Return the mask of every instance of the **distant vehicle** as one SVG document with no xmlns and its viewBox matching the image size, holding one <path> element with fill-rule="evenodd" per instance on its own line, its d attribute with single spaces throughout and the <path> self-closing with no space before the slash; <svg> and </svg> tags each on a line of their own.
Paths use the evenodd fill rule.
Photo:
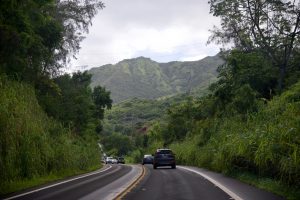
<svg viewBox="0 0 300 200">
<path fill-rule="evenodd" d="M 160 166 L 171 166 L 174 170 L 176 167 L 176 165 L 175 156 L 171 149 L 157 149 L 157 150 L 154 155 L 153 164 L 153 168 L 155 169 Z"/>
<path fill-rule="evenodd" d="M 117 164 L 118 162 L 119 161 L 115 158 L 112 159 L 112 164 Z"/>
<path fill-rule="evenodd" d="M 112 164 L 113 157 L 106 157 L 105 162 L 107 164 Z"/>
<path fill-rule="evenodd" d="M 153 156 L 151 155 L 144 155 L 144 157 L 142 162 L 143 166 L 145 164 L 153 164 Z"/>
<path fill-rule="evenodd" d="M 117 163 L 120 164 L 125 164 L 125 159 L 122 157 L 118 157 L 117 159 Z"/>
</svg>

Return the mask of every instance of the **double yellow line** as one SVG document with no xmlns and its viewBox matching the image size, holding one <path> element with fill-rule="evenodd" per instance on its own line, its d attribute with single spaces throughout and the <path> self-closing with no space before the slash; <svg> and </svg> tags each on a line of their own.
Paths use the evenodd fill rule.
<svg viewBox="0 0 300 200">
<path fill-rule="evenodd" d="M 146 170 L 144 166 L 142 166 L 142 172 L 138 178 L 133 182 L 123 191 L 117 195 L 114 199 L 115 200 L 120 200 L 126 196 L 124 195 L 127 195 L 133 188 L 137 186 L 137 185 L 144 177 L 146 173 Z"/>
</svg>

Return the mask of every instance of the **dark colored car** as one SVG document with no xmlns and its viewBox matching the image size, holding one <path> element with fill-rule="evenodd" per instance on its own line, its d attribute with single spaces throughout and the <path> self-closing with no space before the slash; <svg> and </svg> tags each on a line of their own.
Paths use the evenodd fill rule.
<svg viewBox="0 0 300 200">
<path fill-rule="evenodd" d="M 155 169 L 160 166 L 171 166 L 174 170 L 176 167 L 176 165 L 175 156 L 171 149 L 157 149 L 157 151 L 155 153 L 153 163 L 153 168 Z"/>
<path fill-rule="evenodd" d="M 153 156 L 151 155 L 144 155 L 144 157 L 142 162 L 143 166 L 145 164 L 153 164 Z"/>
<path fill-rule="evenodd" d="M 125 164 L 125 159 L 122 157 L 118 157 L 117 159 L 117 163 L 120 164 Z"/>
</svg>

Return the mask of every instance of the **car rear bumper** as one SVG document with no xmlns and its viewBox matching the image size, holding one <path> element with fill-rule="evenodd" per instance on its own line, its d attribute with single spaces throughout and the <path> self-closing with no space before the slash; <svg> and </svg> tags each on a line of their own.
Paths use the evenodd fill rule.
<svg viewBox="0 0 300 200">
<path fill-rule="evenodd" d="M 156 166 L 171 166 L 176 165 L 176 164 L 175 160 L 158 160 L 156 161 L 155 161 L 152 163 Z"/>
<path fill-rule="evenodd" d="M 144 161 L 143 164 L 153 164 L 153 162 L 149 161 Z"/>
</svg>

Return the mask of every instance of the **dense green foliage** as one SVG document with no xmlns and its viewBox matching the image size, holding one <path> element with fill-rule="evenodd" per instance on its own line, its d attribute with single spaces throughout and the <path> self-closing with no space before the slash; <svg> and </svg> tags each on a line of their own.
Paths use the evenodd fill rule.
<svg viewBox="0 0 300 200">
<path fill-rule="evenodd" d="M 92 90 L 89 86 L 91 82 L 91 75 L 87 74 L 87 72 L 76 72 L 71 75 L 65 74 L 54 79 L 53 79 L 58 88 L 58 91 L 50 93 L 46 92 L 40 94 L 39 100 L 40 104 L 44 106 L 45 110 L 48 114 L 61 122 L 66 126 L 71 128 L 73 132 L 79 134 L 83 134 L 88 129 L 93 131 L 100 126 L 99 133 L 101 129 L 101 124 L 100 120 L 102 120 L 104 116 L 104 108 L 111 108 L 112 101 L 110 98 L 110 93 L 100 86 L 98 86 Z"/>
<path fill-rule="evenodd" d="M 71 74 L 60 75 L 60 70 L 68 62 L 69 56 L 74 56 L 80 48 L 79 44 L 83 38 L 82 34 L 87 32 L 92 19 L 100 8 L 104 7 L 103 3 L 98 0 L 87 1 L 83 0 L 66 1 L 62 0 L 51 0 L 39 1 L 33 0 L 15 1 L 3 0 L 0 5 L 0 194 L 12 192 L 18 189 L 25 189 L 26 184 L 21 187 L 14 185 L 26 181 L 37 184 L 46 177 L 58 177 L 62 178 L 67 175 L 72 175 L 92 169 L 100 166 L 100 153 L 98 144 L 99 136 L 102 126 L 101 121 L 104 116 L 104 109 L 111 107 L 110 93 L 100 86 L 96 87 L 92 90 L 90 87 L 91 77 L 87 72 L 79 72 Z"/>
<path fill-rule="evenodd" d="M 224 118 L 211 118 L 195 121 L 187 137 L 182 141 L 173 142 L 170 146 L 176 153 L 179 163 L 199 166 L 222 172 L 231 173 L 235 171 L 244 171 L 253 173 L 262 177 L 267 177 L 282 181 L 285 184 L 299 188 L 300 172 L 299 164 L 300 157 L 298 153 L 300 148 L 299 126 L 300 114 L 300 100 L 299 102 L 300 82 L 281 96 L 274 99 L 265 106 L 264 104 L 257 112 L 249 114 L 243 117 L 239 115 L 234 115 Z M 200 112 L 206 108 L 200 106 Z M 199 101 L 193 104 L 199 105 Z M 273 191 L 279 194 L 281 191 Z"/>
<path fill-rule="evenodd" d="M 30 85 L 14 82 L 1 77 L 0 82 L 0 129 L 1 133 L 0 138 L 0 181 L 0 194 L 7 192 L 5 190 L 8 185 L 13 184 L 15 181 L 29 179 L 47 175 L 50 173 L 57 173 L 64 170 L 83 170 L 93 166 L 99 165 L 100 157 L 97 142 L 97 138 L 95 134 L 85 134 L 84 137 L 79 137 L 73 134 L 69 129 L 64 127 L 58 122 L 48 117 L 40 106 L 36 98 L 34 90 Z"/>
<path fill-rule="evenodd" d="M 148 135 L 146 134 L 153 125 L 157 120 L 162 119 L 166 116 L 166 110 L 172 105 L 176 102 L 180 101 L 185 97 L 181 95 L 177 95 L 176 97 L 168 98 L 157 100 L 143 100 L 135 98 L 130 100 L 125 101 L 121 103 L 114 105 L 111 110 L 106 111 L 105 117 L 103 121 L 103 131 L 100 133 L 101 137 L 101 142 L 104 146 L 105 150 L 108 155 L 113 155 L 117 156 L 126 155 L 133 151 L 139 151 L 147 147 L 148 143 Z M 140 159 L 140 156 L 136 156 L 135 162 Z"/>
<path fill-rule="evenodd" d="M 103 3 L 97 0 L 86 1 L 82 0 L 68 1 L 60 0 L 56 1 L 52 0 L 46 0 L 42 1 L 30 0 L 19 1 L 3 0 L 0 5 L 0 73 L 4 73 L 13 78 L 39 84 L 44 79 L 48 78 L 49 75 L 55 75 L 61 67 L 63 67 L 67 60 L 67 56 L 78 52 L 80 42 L 83 38 L 82 33 L 87 32 L 92 19 L 99 9 L 103 8 Z"/>
<path fill-rule="evenodd" d="M 226 63 L 218 68 L 219 76 L 218 80 L 210 86 L 210 93 L 203 97 L 183 96 L 176 101 L 169 97 L 167 105 L 165 100 L 161 101 L 149 101 L 133 100 L 116 105 L 107 116 L 105 128 L 108 132 L 117 131 L 130 136 L 135 148 L 129 151 L 128 160 L 132 162 L 140 162 L 142 154 L 153 153 L 156 148 L 169 147 L 175 151 L 178 164 L 193 165 L 231 174 L 238 172 L 251 173 L 260 180 L 271 179 L 281 185 L 287 185 L 286 191 L 272 191 L 291 199 L 299 197 L 299 193 L 291 193 L 299 188 L 300 173 L 299 162 L 300 158 L 299 154 L 300 146 L 299 134 L 300 106 L 300 85 L 299 78 L 294 79 L 284 93 L 276 95 L 276 89 L 279 78 L 269 59 L 261 51 L 244 52 L 237 50 L 232 50 L 226 57 Z M 132 126 L 139 130 L 142 126 L 147 128 L 139 132 L 127 128 Z M 152 113 L 157 114 L 152 118 L 141 118 Z M 292 84 L 295 80 L 299 80 L 297 84 Z M 288 188 L 297 188 L 289 190 Z"/>
<path fill-rule="evenodd" d="M 246 172 L 260 178 L 265 177 L 275 180 L 299 191 L 300 185 L 300 67 L 300 30 L 299 1 L 210 0 L 211 13 L 221 18 L 221 27 L 212 31 L 211 41 L 234 44 L 233 49 L 215 57 L 208 57 L 198 62 L 180 62 L 158 63 L 146 58 L 140 58 L 121 61 L 115 65 L 108 65 L 93 69 L 88 72 L 58 75 L 59 70 L 67 61 L 69 56 L 77 52 L 83 33 L 87 31 L 93 17 L 99 8 L 103 8 L 103 4 L 97 0 L 55 1 L 51 0 L 39 1 L 34 0 L 18 1 L 3 0 L 0 5 L 0 180 L 0 193 L 5 193 L 14 182 L 60 173 L 64 170 L 85 170 L 99 164 L 100 154 L 98 147 L 98 140 L 102 143 L 107 154 L 116 156 L 127 155 L 130 162 L 139 162 L 144 153 L 150 154 L 158 147 L 171 147 L 175 152 L 179 164 L 194 165 L 227 173 Z M 112 91 L 112 97 L 115 102 L 123 102 L 113 107 L 109 91 L 98 85 L 104 85 Z M 292 195 L 284 194 L 289 198 L 300 198 L 299 192 Z M 124 101 L 130 97 L 136 97 L 149 100 L 135 99 Z M 104 109 L 111 109 L 106 114 L 104 119 Z M 209 92 L 202 93 L 209 85 Z"/>
<path fill-rule="evenodd" d="M 299 73 L 299 59 L 300 37 L 300 4 L 299 0 L 289 0 L 285 1 L 277 0 L 270 1 L 264 0 L 260 1 L 254 0 L 228 0 L 224 1 L 214 0 L 209 0 L 210 12 L 215 16 L 220 17 L 221 21 L 221 28 L 215 27 L 212 31 L 212 35 L 209 41 L 215 41 L 223 44 L 234 43 L 235 48 L 246 52 L 256 51 L 258 48 L 268 59 L 272 61 L 272 66 L 277 73 L 278 77 L 278 88 L 280 93 L 287 84 L 286 77 L 295 72 L 295 67 Z"/>
<path fill-rule="evenodd" d="M 88 72 L 93 75 L 92 80 L 92 87 L 99 85 L 103 85 L 111 91 L 113 101 L 116 103 L 135 97 L 143 99 L 154 99 L 162 97 L 175 95 L 181 93 L 192 92 L 205 89 L 209 86 L 209 84 L 215 81 L 217 76 L 217 66 L 223 64 L 224 60 L 218 55 L 211 57 L 207 57 L 199 61 L 187 62 L 179 62 L 159 63 L 151 60 L 151 59 L 142 57 L 124 60 L 114 65 L 107 65 L 92 69 Z"/>
</svg>

